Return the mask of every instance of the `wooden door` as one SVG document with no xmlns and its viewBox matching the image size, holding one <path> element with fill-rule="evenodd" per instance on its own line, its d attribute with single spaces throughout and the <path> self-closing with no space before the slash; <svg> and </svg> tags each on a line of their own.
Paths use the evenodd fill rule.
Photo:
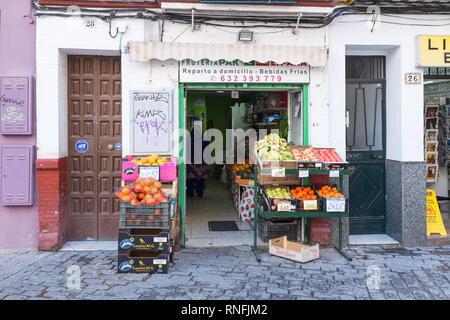
<svg viewBox="0 0 450 320">
<path fill-rule="evenodd" d="M 90 56 L 68 56 L 68 63 L 68 160 L 69 220 L 69 240 L 101 240 L 116 239 L 120 212 L 119 201 L 114 197 L 115 189 L 120 187 L 121 178 L 121 74 L 120 57 Z"/>
</svg>

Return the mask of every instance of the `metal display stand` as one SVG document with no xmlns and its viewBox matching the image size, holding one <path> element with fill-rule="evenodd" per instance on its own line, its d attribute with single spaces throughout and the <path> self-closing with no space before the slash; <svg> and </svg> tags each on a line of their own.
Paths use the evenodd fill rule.
<svg viewBox="0 0 450 320">
<path fill-rule="evenodd" d="M 257 251 L 257 226 L 259 217 L 266 218 L 302 218 L 302 240 L 304 243 L 308 243 L 310 239 L 305 240 L 303 236 L 304 227 L 308 224 L 308 218 L 339 218 L 339 241 L 338 246 L 334 248 L 349 261 L 353 259 L 343 250 L 342 242 L 343 238 L 342 231 L 342 218 L 349 216 L 348 211 L 344 212 L 293 212 L 283 211 L 279 212 L 265 211 L 262 210 L 262 206 L 259 197 L 258 170 L 260 170 L 262 174 L 271 174 L 271 169 L 262 169 L 256 164 L 254 172 L 254 190 L 255 194 L 254 201 L 254 244 L 252 250 L 258 262 L 262 260 L 261 259 Z M 299 177 L 299 171 L 303 171 L 305 170 L 309 171 L 309 175 L 326 174 L 330 174 L 330 170 L 326 169 L 285 169 L 285 174 L 295 174 Z M 347 169 L 339 169 L 339 178 L 340 190 L 343 190 L 343 176 L 349 173 Z"/>
</svg>

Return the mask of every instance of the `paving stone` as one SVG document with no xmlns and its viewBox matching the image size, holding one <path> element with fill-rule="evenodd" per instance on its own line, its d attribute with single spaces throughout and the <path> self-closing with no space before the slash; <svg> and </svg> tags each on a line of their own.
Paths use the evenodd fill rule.
<svg viewBox="0 0 450 320">
<path fill-rule="evenodd" d="M 109 252 L 40 252 L 36 250 L 0 250 L 0 265 L 5 266 L 0 272 L 0 299 L 12 298 L 33 299 L 171 299 L 335 299 L 449 299 L 450 289 L 450 263 L 448 247 L 403 248 L 399 247 L 360 247 L 348 251 L 355 256 L 351 262 L 322 257 L 318 260 L 305 264 L 301 264 L 269 255 L 266 249 L 260 249 L 261 263 L 256 261 L 249 247 L 241 247 L 201 249 L 184 249 L 175 254 L 176 263 L 171 266 L 168 274 L 117 274 L 116 258 Z M 82 269 L 80 290 L 69 290 L 66 286 L 68 266 L 78 264 Z M 372 265 L 379 266 L 381 273 L 381 290 L 367 289 L 366 282 L 368 277 L 367 268 Z"/>
<path fill-rule="evenodd" d="M 5 297 L 4 300 L 26 300 L 26 297 L 22 295 L 9 295 Z"/>
<path fill-rule="evenodd" d="M 125 280 L 111 279 L 110 280 L 106 280 L 105 283 L 106 284 L 111 286 L 112 285 L 124 285 L 128 283 L 129 282 Z"/>
<path fill-rule="evenodd" d="M 288 294 L 288 290 L 286 289 L 284 289 L 276 287 L 270 287 L 266 289 L 267 293 L 271 294 L 274 295 L 272 294 L 286 295 Z"/>
</svg>

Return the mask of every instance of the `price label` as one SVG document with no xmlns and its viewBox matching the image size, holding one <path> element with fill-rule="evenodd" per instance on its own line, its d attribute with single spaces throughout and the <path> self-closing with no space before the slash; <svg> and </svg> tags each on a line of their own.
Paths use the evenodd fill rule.
<svg viewBox="0 0 450 320">
<path fill-rule="evenodd" d="M 319 168 L 323 165 L 320 163 L 315 163 L 315 167 L 318 168 Z"/>
<path fill-rule="evenodd" d="M 272 168 L 272 177 L 285 177 L 285 169 L 284 167 L 281 167 L 277 168 Z"/>
<path fill-rule="evenodd" d="M 339 177 L 339 171 L 337 170 L 330 170 L 329 177 Z"/>
<path fill-rule="evenodd" d="M 303 200 L 303 209 L 306 210 L 317 210 L 317 200 Z"/>
<path fill-rule="evenodd" d="M 148 178 L 152 177 L 156 179 L 157 180 L 159 180 L 160 167 L 158 166 L 139 166 L 139 176 L 143 178 Z"/>
<path fill-rule="evenodd" d="M 345 199 L 343 198 L 328 198 L 326 202 L 326 211 L 329 212 L 345 212 Z"/>
<path fill-rule="evenodd" d="M 299 176 L 300 178 L 304 178 L 309 176 L 309 171 L 307 170 L 299 170 Z"/>
<path fill-rule="evenodd" d="M 280 201 L 277 205 L 277 211 L 290 211 L 291 209 L 291 203 L 288 201 Z"/>
</svg>

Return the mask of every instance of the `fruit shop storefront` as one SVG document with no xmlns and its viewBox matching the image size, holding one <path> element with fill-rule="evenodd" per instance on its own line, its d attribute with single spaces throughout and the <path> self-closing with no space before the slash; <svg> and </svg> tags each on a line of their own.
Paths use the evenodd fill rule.
<svg viewBox="0 0 450 320">
<path fill-rule="evenodd" d="M 330 147 L 327 72 L 327 52 L 324 30 L 316 29 L 303 32 L 301 38 L 288 30 L 280 31 L 275 43 L 271 30 L 261 29 L 256 42 L 236 44 L 235 33 L 221 32 L 220 43 L 207 36 L 211 34 L 212 28 L 183 33 L 177 42 L 163 42 L 145 26 L 156 26 L 157 22 L 147 22 L 124 19 L 131 26 L 123 35 L 120 49 L 116 40 L 108 37 L 109 25 L 101 22 L 93 29 L 72 27 L 59 17 L 38 18 L 37 69 L 38 77 L 47 79 L 37 83 L 37 172 L 39 195 L 39 248 L 45 251 L 60 247 L 68 240 L 115 240 L 118 236 L 118 228 L 121 212 L 121 201 L 115 194 L 124 182 L 122 178 L 122 165 L 127 156 L 133 156 L 139 166 L 171 165 L 173 158 L 177 164 L 177 181 L 172 182 L 172 189 L 160 187 L 177 198 L 176 226 L 179 245 L 202 245 L 200 236 L 208 222 L 218 220 L 236 220 L 243 231 L 234 234 L 238 240 L 252 240 L 252 230 L 243 217 L 237 214 L 230 183 L 222 183 L 220 179 L 205 181 L 205 200 L 212 194 L 217 198 L 208 204 L 188 196 L 187 139 L 180 140 L 179 132 L 188 132 L 201 123 L 202 130 L 212 126 L 221 130 L 251 127 L 260 130 L 278 129 L 288 142 L 298 145 L 312 145 L 316 147 Z M 337 238 L 337 227 L 327 218 L 310 220 L 311 238 L 322 239 L 324 244 L 330 244 L 330 236 Z M 223 165 L 213 164 L 213 175 L 228 178 L 240 163 L 224 161 Z M 163 35 L 167 39 L 175 39 L 186 26 L 169 23 Z M 195 206 L 207 208 L 210 213 L 218 212 L 215 217 L 195 217 Z M 215 78 L 191 71 L 199 69 L 214 73 L 226 69 L 235 73 L 220 74 Z M 240 173 L 242 180 L 249 180 L 250 170 L 247 166 L 245 174 Z M 145 109 L 154 103 L 160 104 L 157 111 Z M 59 37 L 44 36 L 58 29 Z M 249 110 L 254 110 L 258 117 L 253 118 Z M 146 175 L 151 175 L 155 169 L 147 169 Z M 286 225 L 282 228 L 294 229 L 293 225 Z M 251 153 L 247 146 L 247 160 Z M 198 42 L 207 39 L 208 44 Z M 154 199 L 147 198 L 150 205 Z M 224 209 L 221 214 L 216 208 Z"/>
<path fill-rule="evenodd" d="M 327 161 L 344 162 L 328 144 L 328 123 L 326 65 L 328 51 L 322 46 L 291 46 L 285 45 L 225 44 L 129 42 L 130 60 L 137 64 L 147 63 L 153 66 L 170 65 L 172 75 L 177 64 L 178 90 L 162 89 L 163 92 L 173 93 L 173 123 L 178 122 L 178 127 L 173 127 L 172 148 L 169 152 L 178 156 L 178 216 L 179 242 L 181 246 L 219 246 L 253 244 L 253 198 L 257 158 L 279 161 L 291 160 L 298 165 L 291 146 L 315 146 L 318 153 L 322 147 Z M 274 196 L 281 197 L 281 192 L 298 193 L 316 192 L 303 188 L 306 181 L 312 186 L 327 187 L 344 198 L 345 183 L 331 183 L 328 174 L 301 179 L 297 171 L 290 184 L 290 188 L 275 183 L 272 189 L 267 187 L 267 194 L 274 192 Z M 210 167 L 210 173 L 199 188 L 199 178 L 191 170 L 192 155 L 205 149 L 194 149 L 190 140 L 198 129 L 215 155 Z M 258 225 L 259 241 L 266 242 L 269 237 L 286 234 L 293 240 L 304 239 L 305 225 L 301 219 L 278 219 L 275 224 Z M 323 245 L 338 244 L 339 228 L 331 219 L 314 217 L 308 220 L 308 239 Z M 277 152 L 270 151 L 264 156 L 255 156 L 253 146 L 256 141 L 267 143 L 266 135 L 277 141 Z M 256 136 L 245 135 L 248 129 L 254 129 Z M 309 150 L 299 150 L 299 157 L 308 153 Z M 215 129 L 218 136 L 211 137 L 211 129 Z M 330 159 L 334 153 L 340 160 Z M 244 132 L 243 137 L 238 135 L 237 131 Z M 146 93 L 159 93 L 149 89 Z M 179 140 L 177 130 L 182 133 Z M 239 139 L 245 142 L 239 146 Z"/>
</svg>

